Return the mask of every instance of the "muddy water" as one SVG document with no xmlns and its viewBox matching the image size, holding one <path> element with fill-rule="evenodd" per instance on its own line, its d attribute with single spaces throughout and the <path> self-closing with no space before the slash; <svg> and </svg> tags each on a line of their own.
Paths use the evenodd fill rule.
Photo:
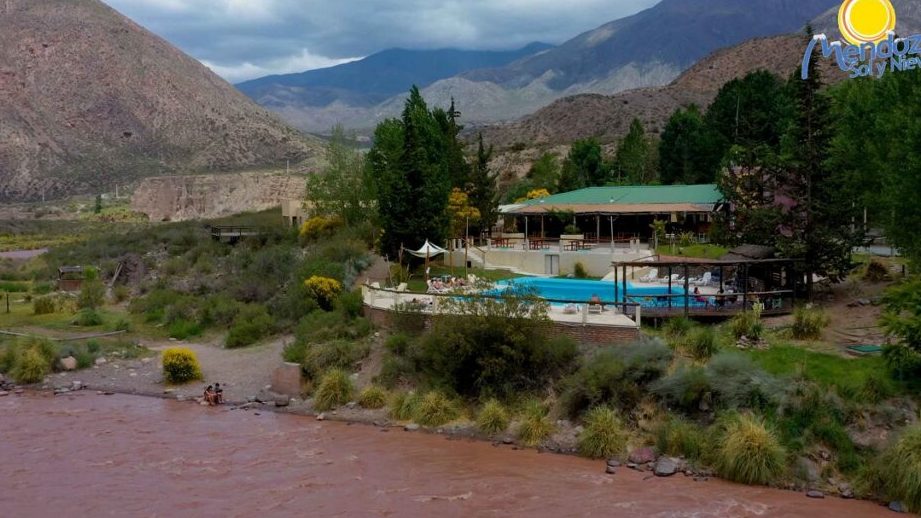
<svg viewBox="0 0 921 518">
<path fill-rule="evenodd" d="M 855 517 L 886 514 L 877 504 L 836 499 L 812 500 L 797 493 L 735 485 L 719 481 L 695 482 L 683 476 L 644 480 L 644 475 L 624 469 L 615 476 L 603 475 L 603 462 L 495 447 L 487 443 L 451 440 L 444 437 L 325 422 L 302 417 L 222 408 L 204 408 L 187 403 L 129 396 L 102 396 L 87 392 L 69 396 L 0 397 L 0 515 L 13 517 L 128 516 L 148 517 L 199 516 L 436 516 L 440 518 L 467 516 L 650 516 L 697 517 L 720 516 Z"/>
</svg>

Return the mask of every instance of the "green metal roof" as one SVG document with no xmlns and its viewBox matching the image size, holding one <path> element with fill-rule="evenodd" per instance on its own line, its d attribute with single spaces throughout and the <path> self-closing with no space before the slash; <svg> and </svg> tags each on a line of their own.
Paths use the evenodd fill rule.
<svg viewBox="0 0 921 518">
<path fill-rule="evenodd" d="M 715 204 L 722 201 L 723 197 L 716 184 L 702 184 L 699 185 L 626 186 L 593 187 L 562 193 L 539 199 L 527 201 L 523 204 L 528 206 L 539 205 L 556 206 L 567 205 L 638 205 L 673 204 L 687 203 L 694 204 Z"/>
</svg>

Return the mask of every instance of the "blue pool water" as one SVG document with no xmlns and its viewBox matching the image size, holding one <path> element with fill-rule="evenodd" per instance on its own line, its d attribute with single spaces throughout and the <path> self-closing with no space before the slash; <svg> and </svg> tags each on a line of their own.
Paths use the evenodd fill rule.
<svg viewBox="0 0 921 518">
<path fill-rule="evenodd" d="M 617 286 L 617 297 L 615 301 L 615 283 L 611 281 L 603 281 L 572 279 L 524 277 L 497 282 L 496 293 L 514 286 L 534 289 L 541 298 L 557 301 L 569 301 L 575 303 L 584 303 L 589 301 L 593 295 L 598 295 L 604 303 L 609 304 L 623 301 L 623 294 L 622 283 Z M 668 294 L 668 286 L 649 286 L 627 282 L 629 298 L 633 301 L 646 305 L 645 297 L 654 297 Z M 683 286 L 672 286 L 672 294 L 684 294 Z M 674 298 L 675 303 L 684 299 Z"/>
</svg>

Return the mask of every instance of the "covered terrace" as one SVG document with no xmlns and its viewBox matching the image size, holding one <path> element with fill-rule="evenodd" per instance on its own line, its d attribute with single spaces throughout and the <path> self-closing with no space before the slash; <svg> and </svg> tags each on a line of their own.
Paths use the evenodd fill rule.
<svg viewBox="0 0 921 518">
<path fill-rule="evenodd" d="M 732 259 L 726 260 L 662 259 L 651 262 L 615 262 L 613 275 L 617 299 L 640 304 L 643 308 L 643 314 L 648 317 L 726 317 L 758 308 L 765 315 L 792 314 L 802 284 L 796 267 L 800 260 L 792 259 Z"/>
</svg>

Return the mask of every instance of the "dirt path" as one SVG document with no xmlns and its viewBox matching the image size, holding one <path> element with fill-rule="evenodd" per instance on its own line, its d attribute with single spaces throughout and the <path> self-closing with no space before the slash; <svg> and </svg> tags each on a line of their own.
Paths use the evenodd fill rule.
<svg viewBox="0 0 921 518">
<path fill-rule="evenodd" d="M 73 380 L 79 380 L 91 389 L 144 394 L 163 394 L 165 390 L 171 390 L 174 395 L 190 398 L 200 396 L 207 385 L 219 382 L 224 388 L 226 400 L 230 402 L 243 402 L 254 396 L 265 395 L 266 388 L 271 382 L 272 373 L 282 362 L 281 354 L 285 345 L 294 339 L 289 335 L 274 338 L 262 344 L 245 348 L 228 350 L 220 347 L 221 339 L 215 339 L 205 343 L 161 341 L 141 341 L 142 344 L 158 354 L 153 357 L 138 359 L 107 358 L 104 363 L 82 371 L 58 373 L 50 377 L 48 386 L 69 386 Z M 164 385 L 160 361 L 160 353 L 167 348 L 176 346 L 187 347 L 195 352 L 202 367 L 204 380 L 174 387 Z"/>
</svg>

